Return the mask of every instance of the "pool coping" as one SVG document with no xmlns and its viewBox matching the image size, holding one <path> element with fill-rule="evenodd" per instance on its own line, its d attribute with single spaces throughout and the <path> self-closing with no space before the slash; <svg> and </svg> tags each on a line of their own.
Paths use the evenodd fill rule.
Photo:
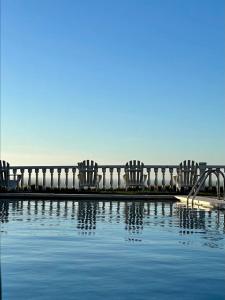
<svg viewBox="0 0 225 300">
<path fill-rule="evenodd" d="M 158 201 L 179 202 L 188 205 L 192 205 L 191 199 L 187 203 L 187 196 L 183 195 L 163 194 L 142 194 L 144 195 L 136 194 L 112 194 L 114 193 L 96 194 L 85 193 L 79 194 L 53 193 L 31 193 L 33 192 L 26 193 L 22 192 L 16 193 L 5 192 L 0 194 L 0 200 L 4 200 L 15 201 L 19 200 L 21 201 L 36 200 L 45 201 L 43 200 L 64 201 L 77 201 L 83 200 L 112 201 Z M 193 202 L 193 205 L 197 205 L 199 207 L 218 209 L 225 210 L 225 201 L 216 199 L 215 197 L 197 196 Z"/>
<path fill-rule="evenodd" d="M 7 199 L 14 200 L 12 199 L 19 200 L 25 200 L 27 201 L 28 199 L 33 200 L 45 200 L 43 199 L 56 201 L 59 200 L 108 200 L 106 201 L 115 200 L 159 200 L 180 201 L 173 195 L 162 194 L 146 195 L 130 194 L 130 195 L 106 193 L 107 194 L 77 194 L 45 193 L 0 193 L 0 200 Z"/>
</svg>

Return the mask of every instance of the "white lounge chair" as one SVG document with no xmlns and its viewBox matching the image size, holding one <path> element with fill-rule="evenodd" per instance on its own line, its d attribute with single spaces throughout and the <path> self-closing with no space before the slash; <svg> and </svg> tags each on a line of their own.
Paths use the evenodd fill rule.
<svg viewBox="0 0 225 300">
<path fill-rule="evenodd" d="M 176 190 L 179 191 L 189 191 L 193 186 L 196 182 L 198 178 L 198 170 L 199 168 L 198 163 L 194 162 L 196 161 L 186 160 L 185 161 L 181 162 L 178 168 L 177 169 L 177 174 L 178 175 L 174 176 L 174 182 L 176 186 Z"/>
<path fill-rule="evenodd" d="M 16 180 L 12 179 L 9 177 L 13 175 L 10 175 L 10 167 L 9 163 L 3 160 L 0 160 L 0 189 L 4 191 L 9 191 L 14 190 L 17 188 L 18 184 L 21 179 L 21 175 L 17 175 L 17 179 Z"/>
<path fill-rule="evenodd" d="M 79 172 L 78 176 L 79 182 L 79 189 L 83 189 L 87 188 L 91 189 L 92 188 L 99 189 L 99 184 L 101 180 L 102 176 L 100 175 L 98 175 L 98 164 L 93 161 L 85 160 L 82 162 L 78 163 L 78 168 Z"/>
<path fill-rule="evenodd" d="M 143 174 L 144 170 L 144 163 L 139 161 L 133 160 L 134 161 L 130 160 L 132 161 L 127 162 L 124 169 L 125 171 L 125 173 L 123 177 L 125 181 L 126 186 L 126 190 L 129 188 L 139 188 L 139 187 L 143 189 L 145 188 L 145 182 L 148 176 Z"/>
</svg>

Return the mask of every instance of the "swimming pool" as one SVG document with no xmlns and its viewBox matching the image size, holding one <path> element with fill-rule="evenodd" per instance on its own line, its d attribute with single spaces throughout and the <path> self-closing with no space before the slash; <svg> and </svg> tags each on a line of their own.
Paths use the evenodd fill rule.
<svg viewBox="0 0 225 300">
<path fill-rule="evenodd" d="M 191 209 L 174 202 L 149 202 L 127 201 L 123 202 L 83 201 L 19 201 L 1 204 L 1 257 L 2 299 L 8 300 L 25 299 L 72 299 L 127 299 L 131 300 L 158 299 L 224 299 L 225 273 L 225 259 L 224 255 L 225 241 L 224 213 L 220 211 L 207 211 L 195 208 Z"/>
</svg>

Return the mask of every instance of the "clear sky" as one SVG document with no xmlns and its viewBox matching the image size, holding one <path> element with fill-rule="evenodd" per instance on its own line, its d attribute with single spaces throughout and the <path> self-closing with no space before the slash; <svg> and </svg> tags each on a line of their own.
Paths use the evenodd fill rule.
<svg viewBox="0 0 225 300">
<path fill-rule="evenodd" d="M 225 68 L 224 47 L 224 0 L 48 0 L 1 0 L 1 157 L 15 164 L 72 164 L 84 159 L 93 159 L 100 163 L 123 163 L 131 159 L 139 159 L 146 163 L 178 163 L 186 158 L 213 163 L 225 163 L 225 109 L 224 72 Z"/>
</svg>

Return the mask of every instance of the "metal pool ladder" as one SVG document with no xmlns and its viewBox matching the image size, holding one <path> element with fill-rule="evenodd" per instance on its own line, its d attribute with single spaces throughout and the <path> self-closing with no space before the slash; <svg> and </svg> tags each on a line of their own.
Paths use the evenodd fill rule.
<svg viewBox="0 0 225 300">
<path fill-rule="evenodd" d="M 223 179 L 223 196 L 222 200 L 224 200 L 225 202 L 225 176 L 220 169 L 210 169 L 205 171 L 199 176 L 199 177 L 195 184 L 193 186 L 190 192 L 187 197 L 187 204 L 189 200 L 192 196 L 192 204 L 193 206 L 193 202 L 202 186 L 203 186 L 207 178 L 212 174 L 216 175 L 217 181 L 217 199 L 220 200 L 221 200 L 220 186 L 220 175 L 222 175 Z"/>
</svg>

